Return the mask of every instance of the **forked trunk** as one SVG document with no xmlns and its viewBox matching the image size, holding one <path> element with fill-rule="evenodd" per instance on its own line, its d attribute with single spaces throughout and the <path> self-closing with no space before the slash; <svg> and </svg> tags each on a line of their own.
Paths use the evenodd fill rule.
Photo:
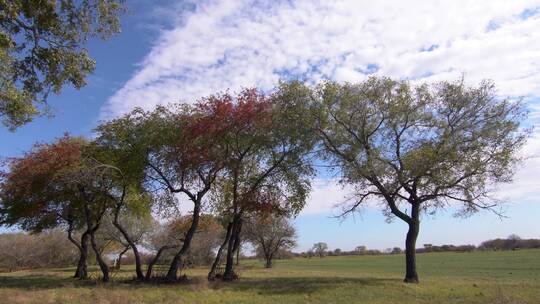
<svg viewBox="0 0 540 304">
<path fill-rule="evenodd" d="M 237 278 L 237 274 L 234 271 L 234 254 L 238 249 L 240 241 L 240 238 L 242 223 L 241 215 L 236 215 L 233 221 L 233 227 L 231 237 L 229 240 L 228 244 L 225 270 L 223 276 L 223 280 L 234 280 Z"/>
<path fill-rule="evenodd" d="M 74 278 L 82 279 L 86 279 L 88 275 L 87 268 L 88 246 L 88 232 L 83 233 L 81 237 L 81 241 L 79 242 L 73 238 L 73 232 L 74 228 L 73 221 L 70 221 L 68 231 L 68 239 L 76 246 L 79 251 L 79 258 L 74 276 Z"/>
<path fill-rule="evenodd" d="M 177 278 L 177 274 L 179 269 L 182 265 L 184 256 L 189 249 L 193 237 L 196 231 L 198 224 L 200 216 L 200 201 L 196 202 L 194 207 L 191 225 L 185 237 L 181 248 L 177 254 L 174 257 L 169 268 L 166 278 L 169 281 L 175 281 Z"/>
<path fill-rule="evenodd" d="M 149 280 L 151 278 L 153 270 L 153 268 L 158 261 L 163 252 L 168 249 L 172 249 L 177 247 L 179 246 L 170 245 L 167 245 L 163 246 L 159 249 L 154 257 L 150 262 L 148 265 L 147 271 L 145 277 L 146 280 Z"/>
<path fill-rule="evenodd" d="M 138 280 L 144 280 L 145 277 L 144 277 L 142 269 L 142 265 L 140 255 L 138 251 L 138 249 L 135 243 L 129 234 L 119 222 L 118 217 L 119 219 L 119 215 L 120 207 L 122 206 L 117 206 L 113 223 L 116 228 L 121 232 L 125 240 L 127 241 L 133 252 L 134 257 L 135 261 L 135 266 L 136 276 Z M 121 262 L 121 260 L 120 262 L 121 256 L 118 263 L 119 266 Z"/>
<path fill-rule="evenodd" d="M 231 236 L 232 228 L 233 228 L 233 224 L 231 221 L 227 226 L 226 234 L 223 242 L 219 248 L 213 263 L 207 277 L 209 281 L 211 281 L 215 280 L 216 276 L 217 266 L 218 268 L 221 258 L 221 257 L 223 250 L 228 243 Z"/>
<path fill-rule="evenodd" d="M 115 267 L 115 269 L 120 270 L 121 268 L 123 255 L 129 250 L 130 246 L 128 246 L 119 254 Z"/>
<path fill-rule="evenodd" d="M 109 270 L 108 266 L 101 256 L 101 253 L 97 245 L 95 238 L 95 230 L 97 230 L 97 225 L 94 230 L 90 232 L 90 238 L 92 247 L 94 252 L 96 256 L 96 260 L 98 263 L 103 275 L 102 281 L 104 282 L 108 282 L 109 280 Z"/>
<path fill-rule="evenodd" d="M 81 237 L 81 241 L 80 246 L 77 246 L 79 250 L 80 254 L 79 259 L 77 264 L 77 268 L 75 273 L 74 278 L 79 278 L 77 279 L 83 280 L 88 278 L 87 262 L 88 256 L 88 240 L 89 236 L 87 232 L 85 232 Z"/>
</svg>

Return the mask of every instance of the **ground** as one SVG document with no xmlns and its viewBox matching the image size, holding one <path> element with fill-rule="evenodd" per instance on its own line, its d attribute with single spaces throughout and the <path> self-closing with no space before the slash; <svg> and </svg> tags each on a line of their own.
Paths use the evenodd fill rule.
<svg viewBox="0 0 540 304">
<path fill-rule="evenodd" d="M 459 253 L 431 253 L 418 255 L 420 284 L 403 284 L 404 255 L 332 257 L 276 261 L 274 269 L 264 269 L 261 261 L 249 260 L 241 261 L 240 280 L 232 283 L 209 283 L 205 280 L 206 268 L 192 269 L 186 272 L 191 281 L 181 284 L 157 285 L 129 283 L 124 279 L 132 275 L 128 266 L 121 272 L 113 274 L 113 282 L 105 284 L 96 281 L 78 282 L 70 278 L 74 269 L 56 269 L 23 271 L 0 274 L 0 303 L 152 303 L 369 303 L 482 303 L 505 304 L 540 303 L 540 250 L 522 250 L 518 251 Z"/>
</svg>

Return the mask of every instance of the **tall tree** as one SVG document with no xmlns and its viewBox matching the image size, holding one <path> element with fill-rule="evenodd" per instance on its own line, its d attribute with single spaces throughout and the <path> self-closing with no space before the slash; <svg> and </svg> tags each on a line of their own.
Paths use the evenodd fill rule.
<svg viewBox="0 0 540 304">
<path fill-rule="evenodd" d="M 290 249 L 296 246 L 296 232 L 294 228 L 285 217 L 268 214 L 264 214 L 260 216 L 253 217 L 247 220 L 246 231 L 246 237 L 255 247 L 257 251 L 264 259 L 266 268 L 271 268 L 274 257 L 281 250 L 285 250 Z"/>
<path fill-rule="evenodd" d="M 34 116 L 46 111 L 46 97 L 51 91 L 58 94 L 64 85 L 69 83 L 78 89 L 86 84 L 85 77 L 94 70 L 95 65 L 84 46 L 89 37 L 99 36 L 104 39 L 120 31 L 119 15 L 123 10 L 123 0 L 95 0 L 73 1 L 57 0 L 47 1 L 7 0 L 0 0 L 0 116 L 4 124 L 12 130 L 30 121 Z"/>
<path fill-rule="evenodd" d="M 234 99 L 227 95 L 216 102 L 209 103 L 210 109 L 216 111 L 223 107 L 231 109 L 226 121 L 230 121 L 229 131 L 224 139 L 228 152 L 225 173 L 221 181 L 220 192 L 224 194 L 220 199 L 223 217 L 229 220 L 226 237 L 223 244 L 226 248 L 226 261 L 223 280 L 232 280 L 237 277 L 234 271 L 234 253 L 239 249 L 243 218 L 259 208 L 278 207 L 286 212 L 295 213 L 303 208 L 310 186 L 309 178 L 313 172 L 309 156 L 313 143 L 312 133 L 308 131 L 306 117 L 303 113 L 308 100 L 296 98 L 299 92 L 304 92 L 306 88 L 296 83 L 281 85 L 272 95 L 267 97 L 254 89 L 244 90 Z M 211 281 L 215 277 L 215 271 L 224 248 L 220 248 L 213 266 L 208 276 Z"/>
<path fill-rule="evenodd" d="M 227 125 L 217 119 L 216 114 L 202 111 L 198 108 L 183 105 L 167 107 L 159 107 L 150 112 L 145 112 L 138 109 L 127 115 L 100 126 L 97 130 L 99 134 L 97 141 L 117 151 L 135 171 L 141 173 L 147 191 L 153 193 L 167 192 L 171 194 L 178 194 L 185 195 L 193 204 L 191 225 L 171 263 L 167 276 L 167 280 L 176 280 L 178 272 L 188 251 L 193 237 L 197 229 L 205 196 L 211 188 L 219 173 L 224 167 L 223 147 L 220 143 Z"/>
<path fill-rule="evenodd" d="M 520 131 L 519 124 L 524 119 L 525 111 L 519 102 L 496 98 L 493 83 L 483 81 L 478 87 L 468 87 L 462 82 L 442 82 L 431 86 L 423 85 L 413 87 L 405 81 L 396 81 L 385 78 L 371 78 L 355 85 L 328 83 L 318 88 L 314 98 L 319 119 L 316 128 L 326 148 L 326 155 L 339 167 L 343 183 L 353 185 L 357 191 L 355 203 L 344 210 L 344 214 L 355 211 L 370 199 L 384 201 L 386 216 L 399 218 L 409 226 L 405 244 L 406 267 L 405 282 L 418 283 L 416 265 L 415 246 L 420 227 L 421 213 L 433 213 L 448 205 L 459 204 L 463 207 L 458 214 L 467 215 L 482 209 L 496 210 L 497 202 L 489 197 L 493 185 L 511 181 L 514 165 L 520 160 L 516 153 L 526 140 L 526 132 Z"/>
</svg>

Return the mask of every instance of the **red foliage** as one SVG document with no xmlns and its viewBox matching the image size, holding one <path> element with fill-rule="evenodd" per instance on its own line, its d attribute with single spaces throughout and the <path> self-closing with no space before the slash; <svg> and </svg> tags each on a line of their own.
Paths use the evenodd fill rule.
<svg viewBox="0 0 540 304">
<path fill-rule="evenodd" d="M 63 172 L 79 165 L 81 160 L 82 153 L 84 146 L 84 142 L 66 135 L 52 144 L 36 144 L 31 150 L 21 157 L 8 159 L 9 172 L 2 172 L 2 192 L 6 199 L 5 204 L 23 202 L 22 206 L 19 206 L 18 210 L 24 216 L 29 216 L 43 209 L 52 196 L 58 195 L 55 183 L 61 176 Z"/>
<path fill-rule="evenodd" d="M 206 165 L 212 164 L 216 165 L 221 164 L 226 160 L 226 145 L 223 140 L 251 130 L 256 127 L 268 125 L 271 120 L 271 102 L 261 93 L 255 89 L 244 89 L 235 98 L 228 93 L 209 96 L 200 100 L 196 105 L 194 113 L 178 115 L 177 120 L 181 139 L 175 144 L 170 157 L 180 162 L 182 170 L 199 168 Z"/>
</svg>

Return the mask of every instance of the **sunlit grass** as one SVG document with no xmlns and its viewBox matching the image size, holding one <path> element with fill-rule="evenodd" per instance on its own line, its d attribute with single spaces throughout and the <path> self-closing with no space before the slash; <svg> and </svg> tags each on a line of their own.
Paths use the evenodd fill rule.
<svg viewBox="0 0 540 304">
<path fill-rule="evenodd" d="M 205 279 L 207 268 L 190 269 L 186 273 L 191 281 L 181 284 L 136 284 L 125 281 L 133 276 L 131 267 L 126 267 L 120 272 L 113 274 L 113 282 L 105 285 L 96 280 L 81 282 L 70 279 L 73 269 L 57 269 L 26 271 L 0 274 L 0 303 L 239 303 L 454 303 L 540 303 L 540 250 L 525 250 L 521 251 L 460 253 L 435 253 L 418 255 L 421 285 L 402 284 L 404 255 L 344 257 L 333 257 L 276 261 L 274 269 L 264 269 L 261 262 L 253 260 L 242 261 L 240 271 L 241 280 L 231 283 L 208 283 Z M 93 268 L 91 275 L 97 279 L 99 272 Z"/>
</svg>

